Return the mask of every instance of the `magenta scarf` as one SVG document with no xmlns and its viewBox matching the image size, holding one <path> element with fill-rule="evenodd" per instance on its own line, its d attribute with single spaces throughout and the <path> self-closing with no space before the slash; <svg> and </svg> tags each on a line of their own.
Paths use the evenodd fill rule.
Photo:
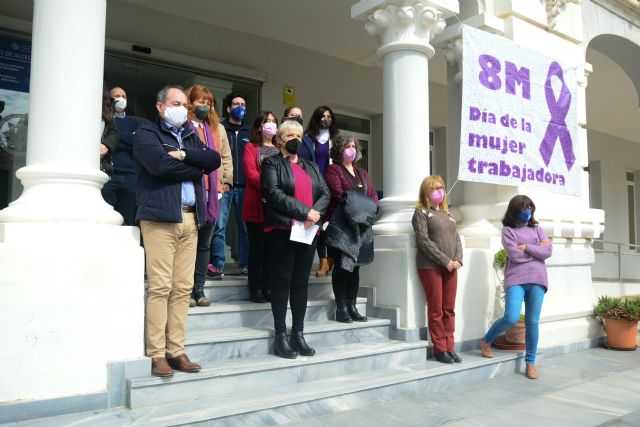
<svg viewBox="0 0 640 427">
<path fill-rule="evenodd" d="M 215 170 L 208 174 L 209 188 L 206 197 L 207 222 L 218 221 L 219 215 L 218 182 L 218 171 Z M 206 145 L 212 150 L 217 151 L 210 127 L 206 121 L 202 121 L 203 125 Z M 189 119 L 189 127 L 197 133 L 197 130 L 192 121 Z M 203 174 L 202 184 L 205 189 L 204 176 Z"/>
</svg>

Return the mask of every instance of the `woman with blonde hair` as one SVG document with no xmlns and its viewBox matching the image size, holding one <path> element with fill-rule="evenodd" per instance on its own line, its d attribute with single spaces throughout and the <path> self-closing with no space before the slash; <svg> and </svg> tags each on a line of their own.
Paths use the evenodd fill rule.
<svg viewBox="0 0 640 427">
<path fill-rule="evenodd" d="M 461 363 L 461 358 L 454 352 L 455 303 L 457 284 L 457 271 L 462 265 L 462 247 L 455 220 L 449 212 L 444 181 L 440 176 L 428 176 L 422 182 L 419 192 L 419 196 L 412 220 L 417 246 L 416 261 L 418 272 L 426 296 L 428 315 L 428 327 L 434 348 L 434 357 L 442 363 Z"/>
<path fill-rule="evenodd" d="M 196 263 L 194 278 L 194 285 L 189 306 L 209 306 L 212 302 L 204 295 L 204 287 L 210 254 L 210 247 L 212 238 L 219 215 L 219 199 L 218 194 L 224 192 L 224 186 L 231 183 L 233 174 L 230 148 L 225 129 L 220 123 L 219 118 L 215 110 L 215 95 L 203 85 L 195 85 L 187 89 L 186 93 L 188 98 L 188 128 L 197 132 L 202 143 L 219 153 L 222 159 L 222 164 L 220 168 L 203 176 L 205 192 L 205 198 L 207 210 L 206 215 L 206 225 L 200 228 L 198 233 Z"/>
</svg>

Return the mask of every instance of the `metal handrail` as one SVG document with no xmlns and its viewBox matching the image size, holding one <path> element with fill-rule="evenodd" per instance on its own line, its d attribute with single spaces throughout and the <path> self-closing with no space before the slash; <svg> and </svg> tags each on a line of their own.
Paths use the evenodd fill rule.
<svg viewBox="0 0 640 427">
<path fill-rule="evenodd" d="M 634 244 L 612 241 L 605 240 L 601 239 L 593 239 L 593 242 L 600 242 L 598 243 L 617 245 L 617 251 L 608 251 L 603 249 L 599 249 L 598 252 L 603 253 L 607 253 L 616 254 L 618 261 L 618 281 L 622 283 L 622 255 L 640 256 L 640 252 L 636 252 L 640 248 L 640 244 Z M 632 250 L 636 250 L 633 252 L 623 252 L 622 249 L 623 246 L 630 248 Z"/>
</svg>

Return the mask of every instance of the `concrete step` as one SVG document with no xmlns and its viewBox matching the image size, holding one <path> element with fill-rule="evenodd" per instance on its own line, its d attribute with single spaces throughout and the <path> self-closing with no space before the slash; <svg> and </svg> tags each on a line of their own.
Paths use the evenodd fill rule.
<svg viewBox="0 0 640 427">
<path fill-rule="evenodd" d="M 211 365 L 203 365 L 203 371 L 194 374 L 176 373 L 172 378 L 162 378 L 150 376 L 127 379 L 127 403 L 130 408 L 134 408 L 207 398 L 227 396 L 234 394 L 240 399 L 244 399 L 244 394 L 257 389 L 263 389 L 263 397 L 271 395 L 268 389 L 280 387 L 295 387 L 300 383 L 311 382 L 363 372 L 410 365 L 426 359 L 426 342 L 404 342 L 388 340 L 384 342 L 355 343 L 333 347 L 319 347 L 314 357 L 299 357 L 293 360 L 285 359 L 273 355 L 237 360 L 219 361 Z"/>
<path fill-rule="evenodd" d="M 320 377 L 313 381 L 285 384 L 284 380 L 276 385 L 256 383 L 254 389 L 237 392 L 232 391 L 187 402 L 168 403 L 163 405 L 130 409 L 126 414 L 106 414 L 96 417 L 95 421 L 105 425 L 116 420 L 135 420 L 135 425 L 146 426 L 166 426 L 189 425 L 211 421 L 218 426 L 272 426 L 368 406 L 378 403 L 397 399 L 402 396 L 420 393 L 433 393 L 464 384 L 479 384 L 489 379 L 522 371 L 524 362 L 522 353 L 512 353 L 496 351 L 493 359 L 482 358 L 479 351 L 460 353 L 464 363 L 447 365 L 431 360 L 365 371 L 357 371 L 337 377 Z"/>
<path fill-rule="evenodd" d="M 205 295 L 214 302 L 240 301 L 249 299 L 248 279 L 244 276 L 232 276 L 226 275 L 222 280 L 214 280 L 208 279 L 205 283 Z M 331 277 L 317 278 L 313 275 L 309 280 L 309 299 L 329 299 L 334 298 L 331 283 Z"/>
<path fill-rule="evenodd" d="M 196 332 L 225 328 L 267 326 L 273 326 L 273 319 L 270 302 L 259 304 L 248 301 L 214 303 L 208 307 L 190 307 L 186 325 L 187 337 Z M 329 320 L 335 318 L 335 301 L 331 299 L 309 299 L 306 312 L 305 319 L 309 321 L 318 320 Z M 366 298 L 358 298 L 357 303 L 358 310 L 362 315 L 366 314 Z M 287 322 L 290 326 L 290 309 L 287 311 Z"/>
<path fill-rule="evenodd" d="M 273 353 L 273 343 L 274 331 L 272 325 L 264 326 L 225 328 L 188 333 L 186 344 L 186 352 L 192 360 L 202 364 L 208 364 L 214 361 L 262 355 Z M 355 322 L 351 324 L 338 323 L 332 320 L 305 321 L 305 338 L 308 344 L 313 347 L 327 347 L 360 342 L 378 342 L 388 340 L 390 320 L 370 318 L 368 322 Z"/>
</svg>

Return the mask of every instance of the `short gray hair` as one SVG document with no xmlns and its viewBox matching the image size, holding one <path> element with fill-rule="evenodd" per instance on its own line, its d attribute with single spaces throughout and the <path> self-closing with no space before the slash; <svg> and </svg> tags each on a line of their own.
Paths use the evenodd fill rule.
<svg viewBox="0 0 640 427">
<path fill-rule="evenodd" d="M 157 102 L 164 103 L 166 102 L 169 90 L 172 89 L 176 89 L 186 94 L 183 87 L 179 85 L 174 85 L 170 84 L 165 86 L 158 92 L 157 97 Z"/>
<path fill-rule="evenodd" d="M 282 140 L 281 136 L 289 132 L 293 131 L 298 132 L 302 135 L 303 133 L 303 127 L 297 121 L 291 120 L 284 120 L 286 121 L 282 122 L 277 131 L 277 136 Z"/>
</svg>

